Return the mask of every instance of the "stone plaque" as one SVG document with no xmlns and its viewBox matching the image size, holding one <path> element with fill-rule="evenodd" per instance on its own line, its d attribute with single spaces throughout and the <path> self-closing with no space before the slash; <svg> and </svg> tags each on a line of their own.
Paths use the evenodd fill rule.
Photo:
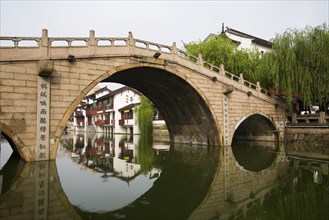
<svg viewBox="0 0 329 220">
<path fill-rule="evenodd" d="M 38 77 L 38 87 L 37 110 L 37 139 L 36 144 L 37 142 L 36 151 L 36 160 L 38 161 L 49 160 L 49 152 L 50 148 L 49 139 L 49 119 L 50 91 L 50 79 L 49 77 L 45 78 L 41 77 Z"/>
<path fill-rule="evenodd" d="M 223 112 L 224 128 L 224 146 L 230 145 L 231 143 L 230 144 L 229 133 L 229 119 L 228 112 L 229 114 L 228 109 L 228 98 L 225 96 L 223 96 Z"/>
</svg>

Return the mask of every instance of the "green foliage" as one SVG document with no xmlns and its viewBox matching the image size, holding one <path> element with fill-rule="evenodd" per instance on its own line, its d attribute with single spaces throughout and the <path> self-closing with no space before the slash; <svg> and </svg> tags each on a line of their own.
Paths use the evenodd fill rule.
<svg viewBox="0 0 329 220">
<path fill-rule="evenodd" d="M 201 54 L 204 60 L 214 65 L 219 66 L 223 63 L 226 70 L 237 75 L 243 72 L 244 78 L 252 82 L 260 81 L 261 86 L 269 89 L 274 88 L 283 90 L 289 103 L 291 101 L 293 92 L 301 93 L 305 107 L 317 103 L 321 104 L 329 99 L 329 28 L 325 25 L 316 27 L 307 27 L 302 30 L 292 29 L 287 30 L 282 35 L 277 35 L 273 41 L 273 52 L 260 55 L 259 51 L 255 50 L 238 50 L 235 44 L 229 39 L 221 35 L 206 42 L 201 42 L 197 43 L 193 42 L 185 45 L 186 50 L 194 56 Z"/>
<path fill-rule="evenodd" d="M 154 113 L 154 109 L 152 105 L 152 103 L 147 97 L 143 96 L 141 96 L 140 99 L 140 104 L 137 109 L 137 113 L 138 119 L 137 121 L 139 126 L 140 132 L 142 134 L 148 134 L 153 132 L 153 128 L 152 124 Z"/>
<path fill-rule="evenodd" d="M 311 179 L 302 184 L 304 186 L 288 184 L 281 189 L 278 193 L 274 194 L 267 198 L 262 205 L 258 203 L 247 212 L 246 216 L 240 216 L 237 220 L 249 219 L 272 220 L 295 219 L 307 220 L 312 219 L 327 219 L 329 212 L 328 208 L 329 204 L 329 196 L 328 192 L 326 188 L 328 184 L 314 184 Z"/>
<path fill-rule="evenodd" d="M 184 45 L 186 50 L 191 54 L 195 56 L 201 54 L 203 59 L 208 62 L 216 66 L 225 65 L 225 70 L 237 75 L 243 73 L 244 77 L 250 81 L 257 81 L 256 71 L 260 58 L 260 53 L 257 49 L 251 50 L 243 50 L 237 49 L 237 45 L 228 38 L 222 35 L 217 36 L 219 37 L 213 38 L 206 42 L 194 42 Z"/>
<path fill-rule="evenodd" d="M 145 173 L 151 169 L 154 159 L 153 150 L 152 152 L 153 138 L 153 127 L 152 123 L 154 114 L 154 109 L 152 105 L 152 102 L 146 97 L 141 95 L 140 100 L 140 104 L 138 108 L 137 109 L 138 123 L 140 131 L 140 137 L 138 145 L 138 154 L 137 159 L 138 161 L 141 165 L 141 172 Z"/>
<path fill-rule="evenodd" d="M 293 92 L 298 92 L 302 94 L 303 100 L 305 105 L 309 105 L 313 103 L 317 103 L 321 104 L 327 98 L 329 89 L 329 29 L 326 25 L 324 25 L 313 28 L 309 26 L 302 30 L 292 29 L 287 30 L 281 35 L 277 35 L 273 42 L 273 51 L 272 55 L 264 56 L 258 70 L 268 74 L 266 76 L 259 74 L 261 78 L 272 81 L 271 86 L 278 88 L 282 88 L 284 90 L 289 102 Z"/>
<path fill-rule="evenodd" d="M 151 170 L 155 159 L 152 147 L 153 145 L 153 134 L 151 133 L 141 133 L 140 138 L 138 143 L 138 147 L 137 162 L 141 165 L 141 169 L 140 171 L 145 174 L 146 173 Z"/>
</svg>

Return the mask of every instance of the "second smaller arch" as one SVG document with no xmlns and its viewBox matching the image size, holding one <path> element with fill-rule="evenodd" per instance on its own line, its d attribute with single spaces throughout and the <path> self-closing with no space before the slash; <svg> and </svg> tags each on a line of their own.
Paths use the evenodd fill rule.
<svg viewBox="0 0 329 220">
<path fill-rule="evenodd" d="M 259 112 L 257 113 L 251 113 L 241 118 L 234 128 L 234 132 L 232 138 L 232 142 L 240 140 L 257 141 L 274 141 L 274 142 L 279 140 L 279 138 L 275 124 L 268 115 L 267 115 L 263 113 Z"/>
</svg>

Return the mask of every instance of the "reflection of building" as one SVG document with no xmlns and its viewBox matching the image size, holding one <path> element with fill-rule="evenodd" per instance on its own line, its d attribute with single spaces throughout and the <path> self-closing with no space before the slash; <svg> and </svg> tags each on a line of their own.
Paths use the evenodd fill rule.
<svg viewBox="0 0 329 220">
<path fill-rule="evenodd" d="M 93 93 L 85 97 L 79 104 L 75 110 L 73 118 L 75 131 L 92 131 L 110 133 L 132 133 L 139 134 L 139 129 L 137 124 L 135 121 L 136 115 L 135 117 L 134 109 L 139 103 L 139 98 L 141 94 L 137 91 L 131 88 L 126 86 L 113 91 L 105 87 L 97 90 Z"/>
<path fill-rule="evenodd" d="M 104 136 L 99 133 L 94 134 L 86 132 L 80 135 L 74 135 L 73 138 L 67 139 L 69 138 L 63 139 L 62 146 L 65 147 L 68 153 L 64 153 L 60 149 L 61 154 L 70 157 L 75 163 L 82 164 L 85 170 L 87 170 L 93 173 L 104 173 L 103 177 L 110 178 L 118 178 L 128 183 L 135 178 L 141 173 L 141 164 L 136 162 L 136 159 L 138 155 L 138 151 L 139 135 L 126 135 Z M 152 149 L 154 154 L 157 157 L 161 159 L 164 155 L 163 153 L 169 151 L 169 145 L 157 143 L 153 145 Z M 153 167 L 149 172 L 149 178 L 159 178 L 162 169 Z"/>
</svg>

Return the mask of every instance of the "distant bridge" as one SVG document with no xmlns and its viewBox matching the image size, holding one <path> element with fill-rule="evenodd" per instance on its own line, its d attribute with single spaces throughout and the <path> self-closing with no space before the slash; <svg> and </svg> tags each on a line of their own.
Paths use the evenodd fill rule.
<svg viewBox="0 0 329 220">
<path fill-rule="evenodd" d="M 94 31 L 90 31 L 89 38 L 48 38 L 48 32 L 44 28 L 41 38 L 33 37 L 0 37 L 0 129 L 15 146 L 15 150 L 27 161 L 34 161 L 55 159 L 60 138 L 67 122 L 77 105 L 90 90 L 100 82 L 115 82 L 124 84 L 138 90 L 148 97 L 163 114 L 166 122 L 172 143 L 199 144 L 217 146 L 231 145 L 234 138 L 266 140 L 283 140 L 284 122 L 286 118 L 284 108 L 274 95 L 262 88 L 259 83 L 254 84 L 245 80 L 242 74 L 237 76 L 224 70 L 224 66 L 217 67 L 203 61 L 201 56 L 197 57 L 192 56 L 181 50 L 177 49 L 175 43 L 171 46 L 163 45 L 133 38 L 131 32 L 127 38 L 95 37 Z"/>
</svg>

